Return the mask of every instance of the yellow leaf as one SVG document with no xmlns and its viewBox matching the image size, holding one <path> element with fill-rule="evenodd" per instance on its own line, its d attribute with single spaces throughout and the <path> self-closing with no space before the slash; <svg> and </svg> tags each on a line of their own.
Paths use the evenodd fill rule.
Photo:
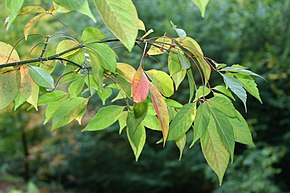
<svg viewBox="0 0 290 193">
<path fill-rule="evenodd" d="M 33 27 L 43 16 L 47 14 L 48 13 L 40 13 L 40 14 L 34 17 L 24 26 L 23 31 L 25 38 L 26 41 Z"/>
<path fill-rule="evenodd" d="M 3 42 L 0 42 L 0 65 L 3 64 L 11 62 L 16 62 L 20 60 L 20 59 L 16 50 L 13 50 L 13 47 L 10 45 Z M 11 52 L 12 50 L 12 54 Z"/>
</svg>

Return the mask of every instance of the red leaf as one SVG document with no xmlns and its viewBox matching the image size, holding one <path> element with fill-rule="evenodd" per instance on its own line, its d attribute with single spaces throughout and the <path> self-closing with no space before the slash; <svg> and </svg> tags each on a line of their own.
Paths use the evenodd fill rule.
<svg viewBox="0 0 290 193">
<path fill-rule="evenodd" d="M 143 67 L 139 67 L 135 74 L 133 78 L 132 85 L 132 93 L 133 101 L 137 103 L 141 102 L 147 98 L 149 90 L 149 81 L 142 68 Z"/>
<path fill-rule="evenodd" d="M 169 127 L 169 114 L 166 103 L 163 97 L 159 91 L 154 85 L 150 84 L 150 88 L 151 96 L 155 111 L 160 122 L 160 123 L 162 130 L 164 145 L 165 143 L 168 135 Z"/>
</svg>

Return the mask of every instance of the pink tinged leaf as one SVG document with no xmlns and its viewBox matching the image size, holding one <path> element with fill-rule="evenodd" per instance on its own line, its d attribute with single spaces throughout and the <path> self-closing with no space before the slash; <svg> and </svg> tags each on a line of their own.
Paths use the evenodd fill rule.
<svg viewBox="0 0 290 193">
<path fill-rule="evenodd" d="M 152 102 L 154 106 L 155 111 L 159 120 L 162 130 L 164 145 L 165 143 L 168 135 L 169 127 L 169 114 L 165 100 L 159 91 L 154 85 L 150 84 L 150 90 L 151 94 Z"/>
<path fill-rule="evenodd" d="M 133 78 L 132 85 L 132 93 L 133 101 L 137 103 L 141 102 L 147 98 L 149 90 L 149 81 L 142 68 L 143 67 L 139 67 L 135 74 Z"/>
</svg>

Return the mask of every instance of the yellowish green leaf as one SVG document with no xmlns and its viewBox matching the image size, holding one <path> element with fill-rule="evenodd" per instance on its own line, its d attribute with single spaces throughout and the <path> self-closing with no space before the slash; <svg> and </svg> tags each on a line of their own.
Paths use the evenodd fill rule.
<svg viewBox="0 0 290 193">
<path fill-rule="evenodd" d="M 0 109 L 3 109 L 7 107 L 16 97 L 18 93 L 19 87 L 19 78 L 18 71 L 11 71 L 13 72 L 9 72 L 2 74 L 0 74 Z"/>
<path fill-rule="evenodd" d="M 185 149 L 186 141 L 186 134 L 183 134 L 180 138 L 176 140 L 176 144 L 178 148 L 180 153 L 179 158 L 179 162 L 181 160 L 183 153 L 184 147 Z"/>
<path fill-rule="evenodd" d="M 192 125 L 196 115 L 196 103 L 190 103 L 185 105 L 177 112 L 177 113 L 170 124 L 168 136 L 168 140 L 177 140 L 189 130 Z"/>
<path fill-rule="evenodd" d="M 209 0 L 192 0 L 193 2 L 194 3 L 198 6 L 202 16 L 203 18 L 205 15 L 206 7 L 207 7 Z"/>
<path fill-rule="evenodd" d="M 174 93 L 174 89 L 173 82 L 169 75 L 166 73 L 162 71 L 158 70 L 150 70 L 145 72 L 149 75 L 149 77 L 152 81 L 152 82 L 164 96 L 169 97 Z"/>
<path fill-rule="evenodd" d="M 87 28 L 83 31 L 81 39 L 82 39 L 82 40 L 85 44 L 87 43 L 96 42 L 101 40 L 105 38 L 106 38 L 106 34 L 97 28 L 89 27 Z"/>
<path fill-rule="evenodd" d="M 10 45 L 3 42 L 0 42 L 0 65 L 3 64 L 12 62 L 16 62 L 20 60 L 19 56 L 16 50 Z M 11 52 L 12 50 L 12 54 Z"/>
<path fill-rule="evenodd" d="M 88 1 L 86 0 L 55 0 L 53 1 L 60 5 L 64 7 L 69 10 L 73 10 L 88 16 L 89 17 L 95 22 L 97 21 L 91 12 Z"/>
<path fill-rule="evenodd" d="M 64 40 L 60 42 L 57 47 L 56 50 L 57 53 L 60 53 L 74 47 L 79 46 L 79 43 L 72 40 Z M 73 50 L 63 55 L 62 56 L 62 57 L 66 57 L 71 55 L 77 52 L 78 52 L 79 49 L 75 49 L 77 50 Z"/>
<path fill-rule="evenodd" d="M 228 151 L 225 147 L 220 139 L 213 117 L 208 120 L 209 124 L 208 123 L 208 128 L 204 134 L 201 138 L 201 145 L 204 156 L 206 160 L 209 165 L 217 175 L 219 179 L 220 184 L 221 184 L 227 167 L 229 163 L 230 155 Z"/>
<path fill-rule="evenodd" d="M 133 129 L 128 126 L 127 127 L 127 136 L 130 144 L 135 156 L 136 161 L 138 161 L 140 155 L 142 151 L 145 144 L 146 138 L 146 131 L 144 127 L 145 126 L 140 125 L 135 129 Z"/>
<path fill-rule="evenodd" d="M 118 75 L 119 75 L 124 78 L 127 82 L 132 83 L 133 77 L 134 79 L 134 73 L 135 75 L 136 71 L 131 65 L 123 63 L 117 63 L 117 71 Z"/>
<path fill-rule="evenodd" d="M 111 31 L 125 46 L 129 51 L 131 51 L 135 43 L 135 41 L 137 37 L 139 25 L 139 20 L 136 8 L 131 0 L 94 0 L 95 4 L 99 12 L 102 19 L 106 25 Z"/>
<path fill-rule="evenodd" d="M 38 102 L 39 86 L 34 82 L 29 73 L 29 68 L 26 66 L 21 66 L 20 69 L 20 84 L 19 93 L 23 98 L 23 99 L 29 103 L 37 110 L 38 110 L 37 105 Z"/>
</svg>

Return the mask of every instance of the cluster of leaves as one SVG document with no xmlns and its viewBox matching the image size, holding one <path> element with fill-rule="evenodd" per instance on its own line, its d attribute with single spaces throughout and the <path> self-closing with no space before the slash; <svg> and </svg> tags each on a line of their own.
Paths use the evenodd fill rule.
<svg viewBox="0 0 290 193">
<path fill-rule="evenodd" d="M 235 142 L 254 146 L 250 130 L 245 120 L 232 103 L 235 98 L 232 92 L 242 101 L 246 109 L 247 92 L 261 101 L 257 86 L 252 76 L 260 76 L 240 65 L 232 65 L 220 64 L 209 58 L 205 57 L 199 44 L 192 38 L 187 36 L 185 31 L 178 28 L 172 23 L 173 28 L 179 37 L 161 36 L 145 39 L 153 30 L 146 31 L 144 24 L 139 18 L 135 7 L 131 0 L 94 0 L 96 7 L 103 21 L 117 39 L 107 39 L 106 34 L 97 28 L 87 27 L 79 36 L 72 31 L 73 35 L 66 34 L 40 35 L 44 38 L 43 47 L 38 57 L 21 61 L 15 47 L 0 41 L 0 109 L 5 109 L 13 102 L 15 110 L 23 104 L 28 103 L 37 110 L 38 106 L 46 105 L 45 122 L 52 121 L 52 130 L 62 127 L 76 119 L 80 124 L 85 113 L 89 100 L 97 96 L 106 104 L 107 99 L 117 91 L 117 95 L 111 102 L 117 103 L 100 108 L 82 131 L 96 131 L 105 129 L 119 121 L 121 134 L 124 128 L 137 161 L 142 151 L 146 140 L 146 129 L 158 131 L 162 137 L 158 143 L 165 145 L 167 141 L 174 141 L 180 150 L 180 159 L 185 146 L 187 131 L 193 128 L 194 136 L 191 147 L 196 141 L 200 140 L 203 153 L 208 163 L 218 176 L 221 183 L 229 161 L 233 159 Z M 32 14 L 37 14 L 23 27 L 24 40 L 36 34 L 29 34 L 34 26 L 45 14 L 58 19 L 56 14 L 77 11 L 89 17 L 95 21 L 87 0 L 78 1 L 54 0 L 53 5 L 47 10 L 40 6 L 28 6 L 22 7 L 23 0 L 13 4 L 8 0 L 7 5 L 11 13 L 7 22 L 7 29 L 17 16 Z M 130 52 L 135 45 L 143 50 L 139 66 L 136 71 L 130 64 L 117 62 L 117 56 L 112 48 L 107 44 L 120 41 Z M 154 69 L 145 70 L 143 63 L 145 57 L 153 58 L 158 55 L 168 55 L 168 72 Z M 188 103 L 184 105 L 170 98 L 177 90 L 183 80 L 188 80 L 190 93 Z M 214 87 L 209 83 L 212 72 L 219 74 L 225 82 Z M 55 70 L 57 64 L 64 66 L 64 72 L 56 79 L 51 75 Z M 56 47 L 52 47 L 50 42 L 60 35 L 66 37 Z M 204 15 L 205 7 L 208 1 L 197 1 Z M 142 37 L 138 37 L 138 30 L 146 32 Z M 201 78 L 201 83 L 196 82 L 197 77 Z"/>
</svg>

